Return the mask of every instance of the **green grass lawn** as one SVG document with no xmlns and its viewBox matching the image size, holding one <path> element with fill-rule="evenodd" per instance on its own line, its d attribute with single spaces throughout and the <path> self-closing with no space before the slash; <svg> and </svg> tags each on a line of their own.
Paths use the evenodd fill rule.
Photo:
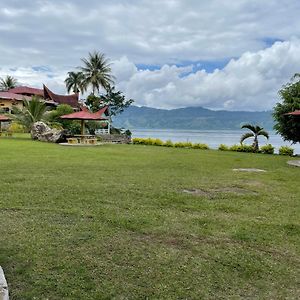
<svg viewBox="0 0 300 300">
<path fill-rule="evenodd" d="M 166 148 L 152 146 L 118 145 L 84 148 L 73 148 L 21 139 L 1 139 L 0 140 L 0 166 L 1 174 L 0 207 L 0 264 L 4 269 L 9 285 L 11 299 L 223 299 L 300 299 L 300 222 L 300 168 L 288 166 L 285 162 L 290 158 L 271 155 Z M 233 172 L 232 168 L 250 168 L 266 169 L 267 173 L 251 173 Z M 185 194 L 183 189 L 200 189 L 199 195 Z"/>
</svg>

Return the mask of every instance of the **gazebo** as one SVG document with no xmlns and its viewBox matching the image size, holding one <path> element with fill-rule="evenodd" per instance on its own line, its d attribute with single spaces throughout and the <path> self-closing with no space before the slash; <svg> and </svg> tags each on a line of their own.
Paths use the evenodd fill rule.
<svg viewBox="0 0 300 300">
<path fill-rule="evenodd" d="M 76 137 L 80 137 L 81 143 L 85 143 L 86 139 L 92 138 L 95 136 L 91 135 L 86 135 L 84 134 L 85 128 L 85 121 L 89 121 L 90 120 L 95 121 L 99 121 L 104 120 L 109 122 L 109 118 L 108 117 L 104 117 L 103 114 L 107 111 L 108 107 L 106 106 L 101 109 L 95 113 L 90 112 L 86 107 L 82 107 L 81 111 L 61 116 L 60 118 L 68 120 L 80 120 L 81 122 L 81 134 L 76 136 Z"/>
</svg>

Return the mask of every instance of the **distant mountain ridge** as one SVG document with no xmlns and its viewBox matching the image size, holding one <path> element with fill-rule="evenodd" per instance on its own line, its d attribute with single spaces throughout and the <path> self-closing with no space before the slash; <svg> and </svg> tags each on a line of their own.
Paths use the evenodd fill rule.
<svg viewBox="0 0 300 300">
<path fill-rule="evenodd" d="M 171 129 L 212 130 L 231 130 L 240 129 L 243 124 L 247 123 L 256 124 L 261 126 L 268 130 L 272 130 L 274 123 L 271 111 L 254 112 L 240 111 L 227 111 L 225 110 L 215 111 L 201 107 L 188 107 L 169 110 L 145 107 L 129 106 L 122 114 L 115 117 L 113 121 L 115 127 L 122 127 L 130 129 Z"/>
</svg>

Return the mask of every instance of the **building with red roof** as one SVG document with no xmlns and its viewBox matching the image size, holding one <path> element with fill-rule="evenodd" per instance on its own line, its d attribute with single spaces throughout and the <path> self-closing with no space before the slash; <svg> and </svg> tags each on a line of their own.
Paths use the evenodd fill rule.
<svg viewBox="0 0 300 300">
<path fill-rule="evenodd" d="M 9 91 L 0 92 L 0 109 L 7 112 L 11 112 L 13 107 L 17 107 L 21 109 L 23 108 L 23 100 L 31 101 L 33 95 L 34 96 L 38 97 L 45 101 L 48 106 L 54 107 L 60 104 L 67 104 L 71 106 L 75 110 L 79 110 L 79 94 L 63 95 L 56 94 L 43 84 L 43 89 L 34 88 L 26 86 L 21 86 L 8 90 Z"/>
</svg>

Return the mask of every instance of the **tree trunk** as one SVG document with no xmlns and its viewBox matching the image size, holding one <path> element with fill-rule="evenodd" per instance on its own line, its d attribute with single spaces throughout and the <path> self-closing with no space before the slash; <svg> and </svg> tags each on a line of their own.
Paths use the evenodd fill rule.
<svg viewBox="0 0 300 300">
<path fill-rule="evenodd" d="M 258 152 L 259 148 L 258 143 L 258 139 L 257 135 L 255 135 L 253 144 L 254 152 Z"/>
</svg>

